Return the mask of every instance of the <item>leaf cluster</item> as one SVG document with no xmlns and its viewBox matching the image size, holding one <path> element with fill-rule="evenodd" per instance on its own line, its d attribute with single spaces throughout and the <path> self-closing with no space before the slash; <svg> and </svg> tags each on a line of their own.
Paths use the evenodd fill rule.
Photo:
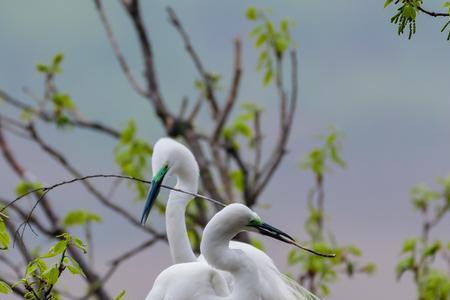
<svg viewBox="0 0 450 300">
<path fill-rule="evenodd" d="M 423 217 L 422 234 L 420 237 L 413 237 L 406 239 L 403 243 L 401 254 L 401 258 L 396 267 L 396 272 L 398 281 L 405 273 L 412 272 L 417 288 L 418 300 L 446 300 L 450 299 L 450 276 L 443 271 L 435 267 L 434 263 L 436 259 L 440 254 L 449 256 L 450 252 L 450 242 L 445 246 L 444 242 L 438 239 L 429 243 L 429 235 L 431 230 L 440 223 L 443 218 L 450 212 L 450 176 L 443 178 L 441 177 L 437 179 L 440 189 L 435 191 L 427 185 L 421 184 L 416 186 L 411 189 L 411 202 L 413 206 Z"/>
<path fill-rule="evenodd" d="M 408 31 L 408 39 L 411 39 L 416 32 L 416 20 L 418 15 L 422 12 L 421 7 L 424 1 L 422 0 L 399 0 L 394 3 L 399 6 L 397 9 L 397 13 L 390 19 L 391 23 L 397 25 L 397 31 L 398 35 L 402 35 Z M 450 28 L 448 27 L 450 24 L 450 19 L 444 23 L 444 25 L 440 31 L 443 32 L 448 29 L 447 41 L 450 40 Z M 448 15 L 450 15 L 450 2 L 444 2 L 442 6 L 448 10 Z M 395 0 L 386 0 L 384 4 L 385 8 L 391 5 Z M 429 13 L 427 14 L 433 15 L 433 13 Z"/>
<path fill-rule="evenodd" d="M 85 276 L 77 262 L 71 256 L 67 255 L 68 247 L 73 247 L 81 250 L 86 253 L 86 246 L 82 240 L 67 233 L 57 236 L 60 240 L 53 245 L 48 251 L 29 262 L 26 268 L 25 276 L 17 282 L 11 288 L 5 282 L 0 282 L 0 293 L 10 293 L 12 288 L 21 286 L 26 290 L 25 299 L 36 300 L 55 300 L 61 298 L 54 288 L 64 271 L 68 270 L 72 275 Z"/>
<path fill-rule="evenodd" d="M 311 191 L 309 195 L 308 208 L 309 213 L 304 225 L 305 230 L 308 236 L 308 240 L 304 244 L 316 251 L 324 253 L 335 253 L 336 257 L 332 259 L 325 259 L 321 257 L 312 255 L 295 248 L 290 251 L 287 259 L 290 266 L 298 268 L 300 270 L 298 279 L 301 284 L 308 284 L 308 287 L 314 292 L 325 296 L 330 294 L 330 285 L 338 280 L 341 275 L 351 277 L 358 273 L 373 274 L 376 268 L 373 263 L 361 263 L 360 258 L 362 254 L 360 249 L 353 245 L 339 245 L 332 231 L 328 231 L 328 235 L 324 234 L 325 213 L 324 208 L 324 194 L 323 187 L 325 173 L 330 169 L 332 164 L 344 168 L 346 165 L 340 154 L 342 136 L 335 128 L 330 127 L 327 134 L 318 136 L 323 143 L 320 147 L 316 147 L 308 153 L 306 157 L 301 163 L 302 168 L 309 170 L 314 174 L 316 182 L 315 186 Z"/>
<path fill-rule="evenodd" d="M 57 53 L 53 58 L 50 64 L 46 64 L 40 63 L 36 65 L 37 71 L 45 76 L 47 88 L 47 96 L 53 105 L 52 109 L 53 119 L 58 128 L 67 128 L 72 125 L 68 114 L 75 112 L 76 108 L 74 102 L 68 93 L 57 91 L 53 86 L 53 81 L 54 77 L 62 72 L 61 66 L 64 56 L 62 53 Z M 29 120 L 33 117 L 33 111 L 25 110 L 22 113 L 22 119 Z M 47 99 L 44 99 L 42 103 L 45 104 Z M 35 110 L 39 112 L 39 108 Z"/>
<path fill-rule="evenodd" d="M 129 120 L 127 125 L 121 133 L 119 141 L 114 150 L 116 164 L 120 167 L 123 174 L 137 178 L 144 178 L 145 173 L 148 169 L 149 165 L 149 158 L 152 154 L 153 150 L 151 146 L 145 140 L 141 139 L 136 136 L 137 128 L 135 120 Z M 133 183 L 137 193 L 136 199 L 142 199 L 146 196 L 147 186 L 143 183 L 137 181 Z"/>
<path fill-rule="evenodd" d="M 250 33 L 250 36 L 255 39 L 254 47 L 260 50 L 258 58 L 257 70 L 264 72 L 263 82 L 266 86 L 270 84 L 275 74 L 274 59 L 281 60 L 283 55 L 293 43 L 290 33 L 290 29 L 293 25 L 293 22 L 286 18 L 281 20 L 277 29 L 274 23 L 268 17 L 266 12 L 253 6 L 246 9 L 246 15 L 247 19 L 257 23 L 257 24 Z"/>
<path fill-rule="evenodd" d="M 326 172 L 330 169 L 330 163 L 339 166 L 337 167 L 345 168 L 346 164 L 342 158 L 340 152 L 342 144 L 342 134 L 337 130 L 333 127 L 329 127 L 327 135 L 322 135 L 318 136 L 319 140 L 323 141 L 322 145 L 311 150 L 301 162 L 300 164 L 303 169 L 312 171 L 317 177 L 323 177 Z"/>
</svg>

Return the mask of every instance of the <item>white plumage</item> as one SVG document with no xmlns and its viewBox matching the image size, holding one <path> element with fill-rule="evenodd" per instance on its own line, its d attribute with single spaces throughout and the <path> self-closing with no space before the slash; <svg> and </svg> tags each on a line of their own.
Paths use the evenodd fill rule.
<svg viewBox="0 0 450 300">
<path fill-rule="evenodd" d="M 193 251 L 188 238 L 185 220 L 186 207 L 192 197 L 183 193 L 171 191 L 169 197 L 166 208 L 166 221 L 167 235 L 173 262 L 178 265 L 171 266 L 158 276 L 153 289 L 149 296 L 164 294 L 166 298 L 147 298 L 147 300 L 154 299 L 174 300 L 189 299 L 201 299 L 199 298 L 170 298 L 172 294 L 169 287 L 176 285 L 171 278 L 180 278 L 188 275 L 192 281 L 192 287 L 185 281 L 176 284 L 177 288 L 186 285 L 183 289 L 188 293 L 192 289 L 196 290 L 195 286 L 198 285 L 202 295 L 214 295 L 222 297 L 226 295 L 231 295 L 236 289 L 238 281 L 228 272 L 216 270 L 207 264 L 201 255 L 198 259 Z M 245 243 L 228 241 L 230 248 L 239 250 L 245 254 L 246 259 L 250 261 L 255 268 L 255 273 L 259 281 L 260 300 L 319 299 L 302 287 L 279 272 L 270 257 L 258 249 Z M 175 188 L 194 193 L 198 190 L 199 168 L 194 156 L 185 146 L 169 138 L 161 138 L 154 146 L 152 161 L 152 170 L 154 175 L 160 173 L 162 169 L 166 168 L 167 176 L 174 175 L 177 180 Z M 146 208 L 147 215 L 152 205 L 147 203 Z M 228 298 L 244 300 L 248 298 Z M 146 199 L 151 202 L 155 199 Z M 152 196 L 156 197 L 154 192 Z"/>
</svg>

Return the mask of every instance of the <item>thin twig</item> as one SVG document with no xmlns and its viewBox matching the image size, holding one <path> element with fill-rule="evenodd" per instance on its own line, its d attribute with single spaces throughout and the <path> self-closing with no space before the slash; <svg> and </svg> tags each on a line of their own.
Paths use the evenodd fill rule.
<svg viewBox="0 0 450 300">
<path fill-rule="evenodd" d="M 96 8 L 99 14 L 100 19 L 106 32 L 108 38 L 112 48 L 121 67 L 123 72 L 127 78 L 130 83 L 137 93 L 145 97 L 148 97 L 148 93 L 134 77 L 118 44 L 115 38 L 111 25 L 108 20 L 107 16 L 103 8 L 101 0 L 94 0 Z"/>
<path fill-rule="evenodd" d="M 194 49 L 187 33 L 184 29 L 180 21 L 175 12 L 171 7 L 167 7 L 168 16 L 171 23 L 180 34 L 184 43 L 186 50 L 191 57 L 195 65 L 197 70 L 202 78 L 204 82 L 206 90 L 206 97 L 209 101 L 212 111 L 214 119 L 219 115 L 219 109 L 210 76 L 205 70 L 199 56 Z"/>
<path fill-rule="evenodd" d="M 127 11 L 132 21 L 138 37 L 144 62 L 145 70 L 145 75 L 147 82 L 149 97 L 147 97 L 153 104 L 156 113 L 168 130 L 173 126 L 175 120 L 171 115 L 165 105 L 160 91 L 154 63 L 152 46 L 145 27 L 140 11 L 139 1 L 135 0 L 122 0 L 122 3 Z"/>
<path fill-rule="evenodd" d="M 21 195 L 1 208 L 0 212 L 4 212 L 3 211 L 17 202 L 21 199 L 31 194 L 38 192 L 43 192 L 52 190 L 58 187 L 80 181 L 84 181 L 88 179 L 99 178 L 115 178 L 126 179 L 140 182 L 148 184 L 152 182 L 146 180 L 129 176 L 124 175 L 108 174 L 95 174 L 93 175 L 88 175 L 59 182 L 49 186 L 37 188 L 29 191 Z M 178 192 L 184 193 L 192 196 L 196 198 L 200 198 L 206 200 L 222 207 L 225 207 L 226 205 L 217 200 L 211 198 L 203 195 L 186 191 L 176 188 L 161 184 L 161 187 Z"/>
<path fill-rule="evenodd" d="M 196 101 L 192 110 L 192 111 L 187 119 L 187 121 L 189 124 L 193 123 L 194 120 L 198 114 L 200 110 L 202 104 L 204 100 L 203 99 L 203 93 L 199 93 L 199 94 L 197 97 Z"/>
<path fill-rule="evenodd" d="M 218 119 L 217 124 L 212 134 L 211 143 L 215 144 L 218 140 L 223 127 L 232 109 L 234 104 L 236 101 L 239 88 L 239 85 L 242 72 L 241 59 L 241 43 L 239 39 L 235 39 L 234 44 L 234 50 L 235 54 L 233 78 L 229 94 L 227 100 L 223 109 Z"/>
<path fill-rule="evenodd" d="M 43 121 L 51 123 L 55 122 L 55 119 L 51 113 L 44 111 L 38 111 L 33 107 L 13 97 L 4 91 L 0 89 L 0 97 L 8 104 L 18 109 L 26 111 L 33 113 L 36 113 L 39 118 Z M 69 121 L 73 126 L 81 128 L 90 129 L 103 133 L 115 138 L 120 138 L 120 132 L 115 129 L 104 124 L 99 122 L 91 121 L 80 119 L 70 119 Z"/>
<path fill-rule="evenodd" d="M 286 147 L 292 126 L 296 107 L 298 87 L 297 71 L 298 65 L 297 66 L 296 51 L 291 49 L 291 66 L 292 70 L 291 77 L 291 90 L 292 88 L 290 103 L 290 107 L 288 117 L 280 121 L 280 133 L 275 147 L 269 159 L 264 166 L 261 173 L 261 177 L 260 181 L 255 189 L 254 194 L 255 199 L 260 194 L 274 174 L 286 152 Z M 276 80 L 277 88 L 279 92 L 280 100 L 280 110 L 286 109 L 286 103 L 285 94 L 283 90 L 283 83 L 281 77 Z M 281 64 L 279 64 L 276 76 L 282 76 L 278 74 L 282 72 Z M 286 117 L 286 112 L 284 113 L 279 112 L 282 117 Z"/>
</svg>

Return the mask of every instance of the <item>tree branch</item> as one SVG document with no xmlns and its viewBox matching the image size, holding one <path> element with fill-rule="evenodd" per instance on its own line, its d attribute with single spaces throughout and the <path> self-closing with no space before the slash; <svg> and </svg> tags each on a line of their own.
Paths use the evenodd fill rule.
<svg viewBox="0 0 450 300">
<path fill-rule="evenodd" d="M 292 79 L 290 106 L 289 113 L 286 112 L 286 101 L 281 74 L 282 70 L 281 61 L 277 66 L 277 77 L 276 84 L 280 99 L 280 116 L 285 119 L 280 120 L 280 131 L 277 143 L 268 162 L 264 166 L 261 175 L 261 180 L 255 189 L 253 197 L 256 198 L 260 194 L 274 174 L 286 152 L 286 146 L 290 133 L 292 127 L 294 114 L 296 109 L 298 87 L 297 72 L 298 67 L 295 50 L 291 50 L 291 67 L 292 71 L 291 76 L 291 81 Z"/>
<path fill-rule="evenodd" d="M 98 12 L 101 21 L 106 32 L 107 36 L 122 70 L 130 83 L 137 93 L 145 97 L 149 96 L 148 92 L 146 91 L 134 77 L 128 65 L 124 56 L 121 51 L 119 46 L 114 36 L 113 31 L 103 7 L 101 0 L 94 0 L 96 8 Z"/>
<path fill-rule="evenodd" d="M 4 99 L 6 103 L 7 103 L 21 110 L 29 111 L 37 114 L 37 115 L 41 120 L 50 123 L 56 122 L 51 113 L 45 111 L 37 110 L 33 107 L 13 97 L 4 91 L 0 89 L 0 98 Z M 78 118 L 70 118 L 70 124 L 80 128 L 91 129 L 96 131 L 101 132 L 115 138 L 120 138 L 120 132 L 113 128 L 103 124 L 99 122 L 91 121 L 86 120 Z"/>
<path fill-rule="evenodd" d="M 232 83 L 230 89 L 229 95 L 228 95 L 226 103 L 218 118 L 217 124 L 213 132 L 211 140 L 211 144 L 217 143 L 218 140 L 223 127 L 232 109 L 235 102 L 236 102 L 239 85 L 242 72 L 241 61 L 241 43 L 239 39 L 235 39 L 234 44 L 235 50 L 235 54 L 234 69 Z"/>
<path fill-rule="evenodd" d="M 152 48 L 140 13 L 139 0 L 121 0 L 132 21 L 138 36 L 145 67 L 145 76 L 147 81 L 149 96 L 149 98 L 152 102 L 157 115 L 163 122 L 168 131 L 173 125 L 175 121 L 173 117 L 170 114 L 165 105 L 160 92 L 155 69 Z"/>
<path fill-rule="evenodd" d="M 206 98 L 209 100 L 214 118 L 218 118 L 217 117 L 219 113 L 219 109 L 212 84 L 210 75 L 206 72 L 198 55 L 194 49 L 188 35 L 184 29 L 174 10 L 170 7 L 167 7 L 167 12 L 171 23 L 180 34 L 184 43 L 186 50 L 191 57 L 194 63 L 196 68 L 203 80 L 205 84 L 206 94 Z"/>
</svg>

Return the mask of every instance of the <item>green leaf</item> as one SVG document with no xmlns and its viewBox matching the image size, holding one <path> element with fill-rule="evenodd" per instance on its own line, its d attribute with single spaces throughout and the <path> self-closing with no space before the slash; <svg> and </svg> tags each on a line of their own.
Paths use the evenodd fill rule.
<svg viewBox="0 0 450 300">
<path fill-rule="evenodd" d="M 78 262 L 71 257 L 69 257 L 70 261 L 71 261 L 71 265 L 67 265 L 67 267 L 69 270 L 71 274 L 76 275 L 80 275 L 78 274 L 84 275 L 82 271 L 80 266 L 79 266 Z"/>
<path fill-rule="evenodd" d="M 55 65 L 55 66 L 60 64 L 64 58 L 64 54 L 62 53 L 58 53 L 54 56 L 53 61 L 53 65 Z"/>
<path fill-rule="evenodd" d="M 376 265 L 372 263 L 370 263 L 366 264 L 362 269 L 364 273 L 365 271 L 367 274 L 371 274 L 375 273 L 376 269 Z"/>
<path fill-rule="evenodd" d="M 282 53 L 286 51 L 289 45 L 289 41 L 287 37 L 281 35 L 277 35 L 276 39 L 275 40 L 275 47 L 277 52 Z"/>
<path fill-rule="evenodd" d="M 6 283 L 0 280 L 0 294 L 8 294 L 12 293 L 12 290 L 10 286 Z"/>
<path fill-rule="evenodd" d="M 58 280 L 60 274 L 59 273 L 58 267 L 59 266 L 55 265 L 42 273 L 42 277 L 46 279 L 46 280 L 49 284 L 54 285 Z"/>
<path fill-rule="evenodd" d="M 265 251 L 265 248 L 263 244 L 260 240 L 255 239 L 251 239 L 250 242 L 254 247 L 262 251 Z"/>
<path fill-rule="evenodd" d="M 266 70 L 266 72 L 264 76 L 263 82 L 264 86 L 265 86 L 269 85 L 272 79 L 273 75 L 273 73 L 271 69 L 267 69 L 269 70 Z"/>
<path fill-rule="evenodd" d="M 251 37 L 259 36 L 262 32 L 263 30 L 263 27 L 261 26 L 257 26 L 255 27 L 254 27 L 252 31 L 249 34 L 250 38 Z"/>
<path fill-rule="evenodd" d="M 87 253 L 86 245 L 84 243 L 80 238 L 76 237 L 74 239 L 74 245 L 85 253 Z"/>
<path fill-rule="evenodd" d="M 9 246 L 10 242 L 10 237 L 5 225 L 5 224 L 2 218 L 0 216 L 0 250 L 7 250 Z"/>
<path fill-rule="evenodd" d="M 441 249 L 441 242 L 439 241 L 435 241 L 433 244 L 425 248 L 423 255 L 426 257 L 431 257 L 435 256 L 437 252 Z"/>
<path fill-rule="evenodd" d="M 384 4 L 384 8 L 385 8 L 390 5 L 393 1 L 394 0 L 386 0 Z"/>
<path fill-rule="evenodd" d="M 41 73 L 48 73 L 49 71 L 49 67 L 47 65 L 39 63 L 39 64 L 36 65 L 36 70 Z"/>
<path fill-rule="evenodd" d="M 347 251 L 355 256 L 359 256 L 358 257 L 362 255 L 362 253 L 360 249 L 355 246 L 347 246 L 346 249 Z"/>
<path fill-rule="evenodd" d="M 69 111 L 73 110 L 75 107 L 74 103 L 70 96 L 68 94 L 60 92 L 56 93 L 55 93 L 52 98 L 52 101 L 56 107 L 64 108 L 65 109 Z"/>
<path fill-rule="evenodd" d="M 101 216 L 97 214 L 84 210 L 75 210 L 68 212 L 63 221 L 63 225 L 66 227 L 84 225 L 88 222 L 100 223 L 102 220 Z"/>
<path fill-rule="evenodd" d="M 248 20 L 252 20 L 252 21 L 257 19 L 258 17 L 258 12 L 257 8 L 252 6 L 253 7 L 248 7 L 246 11 L 246 16 Z"/>
<path fill-rule="evenodd" d="M 255 47 L 257 48 L 263 45 L 264 43 L 267 39 L 267 35 L 265 34 L 261 34 L 255 42 Z"/>
<path fill-rule="evenodd" d="M 280 25 L 280 29 L 284 34 L 288 33 L 289 25 L 289 20 L 285 19 L 283 19 L 284 20 L 281 20 Z"/>
<path fill-rule="evenodd" d="M 37 182 L 22 181 L 16 186 L 15 190 L 16 194 L 18 197 L 23 195 L 33 190 L 39 189 L 43 187 L 42 186 L 41 183 Z"/>
<path fill-rule="evenodd" d="M 49 258 L 54 257 L 62 253 L 67 249 L 68 242 L 67 240 L 63 240 L 58 242 L 50 248 L 48 252 L 41 256 L 41 258 Z"/>
<path fill-rule="evenodd" d="M 320 289 L 322 293 L 324 296 L 328 296 L 330 294 L 330 290 L 328 286 L 329 285 L 327 285 L 323 283 L 320 285 Z"/>
<path fill-rule="evenodd" d="M 414 257 L 411 256 L 401 260 L 397 265 L 396 268 L 397 280 L 399 280 L 403 274 L 405 272 L 412 269 L 414 267 L 415 263 Z"/>
<path fill-rule="evenodd" d="M 294 265 L 300 262 L 302 258 L 301 254 L 295 249 L 292 249 L 288 254 L 287 261 L 290 266 Z"/>
<path fill-rule="evenodd" d="M 417 238 L 410 238 L 406 240 L 405 240 L 403 244 L 402 253 L 405 253 L 410 252 L 415 250 L 417 241 Z"/>
<path fill-rule="evenodd" d="M 126 293 L 126 292 L 127 291 L 123 290 L 116 296 L 115 296 L 113 300 L 123 300 Z"/>
<path fill-rule="evenodd" d="M 243 191 L 244 185 L 244 178 L 242 172 L 239 170 L 234 170 L 236 171 L 232 171 L 230 175 L 234 185 L 238 191 Z"/>
<path fill-rule="evenodd" d="M 416 17 L 416 9 L 411 5 L 408 4 L 403 7 L 402 13 L 404 17 L 410 19 L 410 20 L 414 20 Z"/>
<path fill-rule="evenodd" d="M 134 120 L 129 120 L 128 122 L 128 126 L 123 130 L 121 134 L 120 141 L 125 144 L 129 143 L 134 137 L 136 130 L 136 124 Z"/>
</svg>

